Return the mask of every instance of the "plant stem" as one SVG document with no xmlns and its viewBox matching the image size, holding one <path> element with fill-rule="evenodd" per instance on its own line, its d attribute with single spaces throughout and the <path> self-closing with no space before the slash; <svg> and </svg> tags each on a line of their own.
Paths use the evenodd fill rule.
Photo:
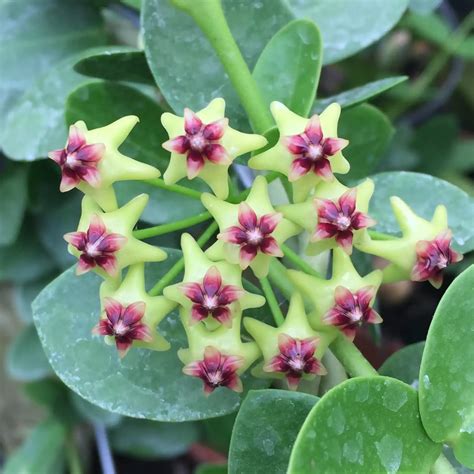
<svg viewBox="0 0 474 474">
<path fill-rule="evenodd" d="M 65 444 L 65 449 L 68 466 L 70 474 L 82 474 L 82 469 L 79 454 L 73 438 L 73 434 L 72 431 L 66 439 Z"/>
<path fill-rule="evenodd" d="M 334 354 L 344 367 L 351 377 L 363 376 L 375 376 L 379 374 L 366 359 L 354 344 L 341 334 L 333 342 L 330 347 Z"/>
<path fill-rule="evenodd" d="M 176 193 L 195 199 L 200 200 L 202 192 L 183 186 L 175 184 L 171 185 L 167 185 L 161 178 L 155 178 L 157 179 L 145 180 L 144 182 L 150 185 L 172 192 Z"/>
<path fill-rule="evenodd" d="M 214 49 L 229 77 L 249 118 L 255 132 L 262 134 L 274 125 L 271 115 L 267 106 L 230 30 L 222 8 L 221 0 L 172 0 L 173 4 L 190 15 L 201 29 Z"/>
<path fill-rule="evenodd" d="M 151 296 L 155 296 L 161 294 L 164 288 L 172 283 L 175 279 L 181 272 L 184 268 L 184 259 L 182 256 L 155 285 L 150 291 L 149 293 Z M 197 241 L 198 245 L 202 247 L 207 241 L 211 238 L 218 228 L 217 222 L 213 222 L 204 232 Z"/>
<path fill-rule="evenodd" d="M 259 281 L 265 297 L 270 308 L 274 319 L 275 323 L 279 326 L 283 324 L 285 319 L 277 300 L 274 292 L 269 281 L 267 277 L 262 277 Z"/>
<path fill-rule="evenodd" d="M 430 471 L 431 474 L 456 474 L 457 472 L 456 470 L 451 464 L 444 454 L 441 454 L 438 458 L 435 463 L 432 467 Z"/>
<path fill-rule="evenodd" d="M 392 240 L 396 239 L 396 237 L 388 234 L 376 231 L 370 230 L 368 230 L 368 232 L 371 238 L 372 238 L 375 240 Z"/>
<path fill-rule="evenodd" d="M 165 224 L 147 228 L 143 229 L 135 230 L 132 235 L 138 239 L 145 239 L 161 235 L 179 230 L 185 229 L 194 225 L 204 222 L 212 217 L 209 212 L 204 212 L 195 216 Z"/>
<path fill-rule="evenodd" d="M 321 275 L 314 269 L 302 258 L 295 252 L 290 248 L 284 244 L 281 244 L 280 246 L 286 258 L 292 262 L 296 266 L 301 270 L 310 275 L 315 276 L 321 278 Z"/>
</svg>

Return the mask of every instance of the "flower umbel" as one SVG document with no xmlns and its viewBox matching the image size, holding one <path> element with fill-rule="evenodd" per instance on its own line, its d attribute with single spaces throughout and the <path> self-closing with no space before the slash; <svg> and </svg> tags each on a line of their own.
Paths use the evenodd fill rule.
<svg viewBox="0 0 474 474">
<path fill-rule="evenodd" d="M 288 177 L 290 182 L 295 181 L 311 171 L 323 179 L 328 180 L 332 179 L 333 175 L 331 165 L 329 158 L 330 158 L 348 145 L 348 140 L 337 138 L 324 137 L 320 122 L 319 115 L 313 115 L 310 119 L 303 133 L 290 136 L 284 137 L 284 143 L 288 149 L 295 157 L 291 165 Z"/>
<path fill-rule="evenodd" d="M 111 298 L 106 298 L 104 305 L 106 318 L 102 319 L 93 329 L 93 333 L 105 336 L 114 336 L 117 349 L 119 353 L 120 357 L 124 357 L 131 346 L 134 340 L 147 341 L 151 341 L 152 337 L 148 327 L 140 322 L 144 315 L 146 306 L 144 302 L 136 302 L 124 307 L 117 301 Z"/>
<path fill-rule="evenodd" d="M 226 387 L 236 392 L 241 392 L 243 388 L 241 380 L 237 374 L 237 370 L 242 366 L 244 361 L 242 357 L 222 354 L 219 350 L 211 346 L 207 346 L 204 352 L 204 356 L 203 360 L 192 362 L 183 368 L 183 372 L 187 375 L 198 377 L 204 382 L 204 392 L 208 394 L 212 393 L 216 388 L 221 386 Z"/>
<path fill-rule="evenodd" d="M 53 160 L 60 166 L 62 175 L 60 186 L 60 192 L 66 192 L 77 186 L 82 180 L 94 188 L 100 186 L 101 178 L 97 166 L 98 162 L 102 159 L 105 151 L 105 145 L 101 143 L 87 144 L 84 133 L 76 126 L 72 125 L 70 128 L 67 144 L 65 148 L 56 150 L 47 154 Z"/>
<path fill-rule="evenodd" d="M 280 334 L 278 338 L 278 346 L 280 353 L 272 358 L 269 363 L 264 366 L 264 371 L 269 372 L 277 372 L 284 373 L 290 389 L 295 390 L 304 374 L 316 374 L 323 375 L 327 373 L 325 369 L 320 362 L 314 355 L 318 338 L 312 337 L 304 339 L 294 338 L 286 334 Z"/>
<path fill-rule="evenodd" d="M 334 237 L 337 243 L 347 253 L 351 255 L 352 251 L 353 231 L 369 227 L 375 225 L 375 221 L 366 214 L 356 210 L 356 198 L 357 190 L 353 188 L 346 192 L 336 201 L 326 199 L 316 198 L 314 202 L 318 216 L 318 223 L 315 232 L 312 237 L 313 242 Z"/>
<path fill-rule="evenodd" d="M 196 283 L 184 283 L 179 286 L 181 290 L 193 303 L 191 314 L 191 321 L 198 322 L 210 316 L 224 325 L 227 326 L 231 325 L 232 312 L 227 306 L 244 295 L 244 290 L 234 285 L 223 285 L 221 275 L 217 267 L 213 266 L 208 270 L 203 279 L 202 284 Z"/>
<path fill-rule="evenodd" d="M 282 213 L 274 213 L 266 214 L 258 218 L 253 209 L 247 203 L 243 202 L 239 205 L 238 219 L 241 226 L 233 226 L 226 229 L 217 236 L 217 238 L 231 244 L 235 244 L 240 246 L 240 262 L 241 268 L 245 269 L 256 256 L 259 251 L 271 256 L 283 257 L 283 254 L 275 238 L 271 236 L 282 218 Z"/>
<path fill-rule="evenodd" d="M 323 319 L 325 323 L 336 326 L 352 341 L 355 337 L 357 328 L 365 322 L 367 323 L 378 324 L 382 322 L 382 318 L 371 306 L 371 301 L 375 298 L 376 288 L 373 286 L 367 286 L 353 293 L 348 289 L 342 286 L 337 286 L 334 296 L 336 305 L 327 312 Z"/>
<path fill-rule="evenodd" d="M 446 230 L 438 235 L 432 240 L 421 240 L 416 245 L 416 253 L 417 259 L 411 273 L 411 279 L 414 281 L 424 281 L 429 280 L 437 289 L 441 286 L 443 279 L 442 271 L 452 263 L 459 262 L 463 257 L 462 255 L 451 248 L 452 234 L 450 230 Z"/>
<path fill-rule="evenodd" d="M 65 234 L 64 239 L 81 252 L 77 268 L 77 275 L 85 273 L 97 266 L 106 272 L 109 276 L 116 276 L 118 271 L 117 260 L 114 254 L 126 243 L 127 238 L 122 235 L 115 233 L 108 233 L 106 227 L 101 218 L 97 215 L 93 215 L 87 231 L 85 232 L 78 231 Z"/>
<path fill-rule="evenodd" d="M 185 134 L 176 137 L 164 143 L 162 147 L 171 152 L 186 155 L 187 170 L 188 178 L 192 179 L 198 175 L 207 160 L 215 164 L 230 164 L 231 161 L 226 150 L 219 142 L 222 137 L 228 124 L 228 119 L 225 118 L 206 124 L 191 110 L 186 108 L 184 111 L 184 124 Z"/>
</svg>

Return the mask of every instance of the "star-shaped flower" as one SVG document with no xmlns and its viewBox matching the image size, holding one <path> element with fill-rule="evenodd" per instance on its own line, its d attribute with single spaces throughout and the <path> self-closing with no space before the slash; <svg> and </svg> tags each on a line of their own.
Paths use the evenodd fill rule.
<svg viewBox="0 0 474 474">
<path fill-rule="evenodd" d="M 132 159 L 120 153 L 119 148 L 139 120 L 137 116 L 126 116 L 104 127 L 91 130 L 87 129 L 86 124 L 81 120 L 70 126 L 68 139 L 65 148 L 50 152 L 48 156 L 60 166 L 62 175 L 60 187 L 61 192 L 65 192 L 75 187 L 94 199 L 104 210 L 109 211 L 116 209 L 117 205 L 115 194 L 111 185 L 116 181 L 153 179 L 160 176 L 159 170 L 147 164 Z"/>
<path fill-rule="evenodd" d="M 207 395 L 213 392 L 217 387 L 226 387 L 236 392 L 242 392 L 243 388 L 242 382 L 237 372 L 242 366 L 244 362 L 243 358 L 239 356 L 225 355 L 213 346 L 207 346 L 204 351 L 203 359 L 198 361 L 191 362 L 183 368 L 183 372 L 187 375 L 200 378 L 203 381 L 204 391 Z"/>
<path fill-rule="evenodd" d="M 380 315 L 372 308 L 372 302 L 375 298 L 376 292 L 376 288 L 372 286 L 364 287 L 353 293 L 343 286 L 338 286 L 335 290 L 334 294 L 335 304 L 324 316 L 323 321 L 340 329 L 350 341 L 354 340 L 357 328 L 364 323 L 378 324 L 382 322 Z"/>
<path fill-rule="evenodd" d="M 213 262 L 203 252 L 191 235 L 182 233 L 181 244 L 185 265 L 183 282 L 166 287 L 162 292 L 166 297 L 180 304 L 189 315 L 187 324 L 192 324 L 202 320 L 205 324 L 207 329 L 214 330 L 222 324 L 230 328 L 234 316 L 239 314 L 245 309 L 259 307 L 265 305 L 265 298 L 260 295 L 250 293 L 244 290 L 242 284 L 241 269 L 236 265 L 232 265 L 225 261 Z"/>
<path fill-rule="evenodd" d="M 220 97 L 210 102 L 208 106 L 196 113 L 188 109 L 184 109 L 184 118 L 165 112 L 160 119 L 170 138 L 162 147 L 171 152 L 170 163 L 163 177 L 166 184 L 173 184 L 185 177 L 193 180 L 197 175 L 208 184 L 215 195 L 222 199 L 226 199 L 228 195 L 228 169 L 233 160 L 243 154 L 263 147 L 268 142 L 263 136 L 243 133 L 233 129 L 228 124 L 228 120 L 225 116 L 225 101 Z"/>
<path fill-rule="evenodd" d="M 330 309 L 332 309 L 337 303 L 336 298 L 336 288 L 343 287 L 348 290 L 353 294 L 367 287 L 371 287 L 374 295 L 382 282 L 382 271 L 376 270 L 363 277 L 358 274 L 350 258 L 342 249 L 337 248 L 333 250 L 332 275 L 330 279 L 319 278 L 299 271 L 292 270 L 288 270 L 288 276 L 290 280 L 295 286 L 311 303 L 314 309 L 309 315 L 309 321 L 312 327 L 318 331 L 325 331 L 334 332 L 324 319 Z"/>
<path fill-rule="evenodd" d="M 367 214 L 370 199 L 374 190 L 373 180 L 368 179 L 354 188 L 349 188 L 334 179 L 331 183 L 323 182 L 316 186 L 314 196 L 303 203 L 286 205 L 278 208 L 284 216 L 307 230 L 311 233 L 310 243 L 307 249 L 308 254 L 313 255 L 332 248 L 341 247 L 346 253 L 351 254 L 353 244 L 363 239 L 367 227 L 376 224 Z"/>
<path fill-rule="evenodd" d="M 157 326 L 177 304 L 162 296 L 150 297 L 145 289 L 144 263 L 139 263 L 129 267 L 125 279 L 119 284 L 113 280 L 107 280 L 101 286 L 100 293 L 104 311 L 99 322 L 93 329 L 92 333 L 106 336 L 106 342 L 116 345 L 120 357 L 124 357 L 132 345 L 136 347 L 160 351 L 168 350 L 171 346 L 157 331 Z"/>
<path fill-rule="evenodd" d="M 348 140 L 337 138 L 337 124 L 340 114 L 340 106 L 336 103 L 331 104 L 319 115 L 314 115 L 309 119 L 295 114 L 280 102 L 272 102 L 271 111 L 279 130 L 280 138 L 277 144 L 270 149 L 249 159 L 249 166 L 255 169 L 277 171 L 287 176 L 293 187 L 293 196 L 294 202 L 302 202 L 318 182 L 333 179 L 333 172 L 346 174 L 349 170 L 349 164 L 340 151 L 347 146 Z"/>
<path fill-rule="evenodd" d="M 241 391 L 241 384 L 237 376 L 242 375 L 254 362 L 259 357 L 260 352 L 255 342 L 242 343 L 240 333 L 241 313 L 234 315 L 234 321 L 231 328 L 227 328 L 221 325 L 214 331 L 210 331 L 202 324 L 189 325 L 187 311 L 182 307 L 179 314 L 187 335 L 189 347 L 178 351 L 178 356 L 185 366 L 183 372 L 189 375 L 201 378 L 204 382 L 205 395 L 210 393 L 219 386 L 225 386 L 236 391 Z"/>
<path fill-rule="evenodd" d="M 253 370 L 254 375 L 262 377 L 268 376 L 274 378 L 286 378 L 290 389 L 296 389 L 302 378 L 309 379 L 317 375 L 323 375 L 327 373 L 320 361 L 328 345 L 334 338 L 332 334 L 318 333 L 313 330 L 309 324 L 304 308 L 303 301 L 299 293 L 294 293 L 291 298 L 288 313 L 283 324 L 277 328 L 270 326 L 256 319 L 244 318 L 244 326 L 257 343 L 263 353 L 264 361 L 263 366 L 258 366 Z"/>
<path fill-rule="evenodd" d="M 442 283 L 442 273 L 445 267 L 462 259 L 462 255 L 451 249 L 451 243 L 452 235 L 448 228 L 447 209 L 442 205 L 437 206 L 430 222 L 419 216 L 402 200 L 395 196 L 390 199 L 393 212 L 402 232 L 402 237 L 389 240 L 373 240 L 367 235 L 357 243 L 357 247 L 364 252 L 379 256 L 391 262 L 384 270 L 384 282 L 391 282 L 409 279 L 416 281 L 422 281 L 429 280 L 434 287 L 439 288 Z"/>
<path fill-rule="evenodd" d="M 273 207 L 268 195 L 268 186 L 264 176 L 258 176 L 255 180 L 248 196 L 245 201 L 237 205 L 222 201 L 209 194 L 202 194 L 202 202 L 218 223 L 220 231 L 217 242 L 207 250 L 207 254 L 211 259 L 216 260 L 226 259 L 229 263 L 238 264 L 244 269 L 250 266 L 257 277 L 262 277 L 267 275 L 272 256 L 282 256 L 279 245 L 300 231 L 299 226 L 280 216 Z"/>
<path fill-rule="evenodd" d="M 77 275 L 92 270 L 104 277 L 116 277 L 121 270 L 131 264 L 142 262 L 158 262 L 166 259 L 166 253 L 157 247 L 140 241 L 133 236 L 133 230 L 148 201 L 148 196 L 142 193 L 122 207 L 112 212 L 103 212 L 91 197 L 85 196 L 82 201 L 82 213 L 77 232 L 66 233 L 64 237 L 69 244 L 68 250 L 71 254 L 79 258 L 79 263 L 77 269 Z"/>
</svg>

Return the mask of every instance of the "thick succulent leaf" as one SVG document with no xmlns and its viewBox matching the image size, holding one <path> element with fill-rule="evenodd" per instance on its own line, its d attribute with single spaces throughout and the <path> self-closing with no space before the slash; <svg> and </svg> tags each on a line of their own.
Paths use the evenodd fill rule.
<svg viewBox="0 0 474 474">
<path fill-rule="evenodd" d="M 78 86 L 92 81 L 92 79 L 84 77 L 73 70 L 73 66 L 85 53 L 83 52 L 70 57 L 53 67 L 45 74 L 37 79 L 15 103 L 7 117 L 5 125 L 0 132 L 0 139 L 4 153 L 10 158 L 15 160 L 30 161 L 46 157 L 49 151 L 60 148 L 65 144 L 67 136 L 67 130 L 64 118 L 64 104 L 70 91 Z"/>
<path fill-rule="evenodd" d="M 142 5 L 142 25 L 145 51 L 150 68 L 161 91 L 167 101 L 176 112 L 181 114 L 185 106 L 198 111 L 216 97 L 224 97 L 227 105 L 226 115 L 231 118 L 231 125 L 237 127 L 247 122 L 236 95 L 221 64 L 208 41 L 190 16 L 174 7 L 168 0 L 143 0 Z M 260 0 L 256 3 L 245 0 L 223 0 L 223 8 L 231 30 L 249 67 L 252 70 L 262 50 L 274 34 L 287 23 L 294 18 L 281 0 Z"/>
<path fill-rule="evenodd" d="M 60 61 L 70 55 L 87 48 L 102 44 L 106 40 L 100 13 L 90 2 L 78 2 L 74 0 L 44 0 L 40 2 L 33 0 L 0 1 L 0 18 L 2 18 L 2 27 L 0 33 L 0 63 L 2 67 L 0 78 L 0 117 L 4 118 L 6 112 L 20 95 L 42 74 L 48 71 Z M 23 138 L 31 134 L 32 128 Z"/>
<path fill-rule="evenodd" d="M 7 245 L 13 243 L 17 236 L 22 223 L 27 203 L 28 195 L 28 166 L 20 164 L 14 164 L 1 173 L 0 182 L 0 197 L 1 201 L 0 212 L 0 246 Z"/>
<path fill-rule="evenodd" d="M 427 473 L 441 452 L 441 445 L 433 442 L 426 434 L 421 423 L 418 408 L 418 400 L 416 391 L 404 383 L 388 377 L 357 377 L 342 383 L 328 392 L 310 412 L 296 440 L 291 456 L 288 474 L 331 472 L 348 472 L 352 474 L 373 472 L 402 473 Z"/>
<path fill-rule="evenodd" d="M 202 464 L 197 467 L 195 474 L 228 474 L 228 472 L 227 465 L 215 464 Z"/>
<path fill-rule="evenodd" d="M 383 364 L 378 371 L 382 375 L 392 377 L 402 381 L 410 385 L 415 388 L 418 388 L 419 381 L 418 379 L 420 366 L 424 348 L 426 342 L 422 341 L 423 342 L 414 343 L 402 348 L 390 356 Z"/>
<path fill-rule="evenodd" d="M 363 178 L 375 170 L 378 164 L 390 142 L 394 131 L 390 122 L 386 115 L 374 106 L 367 104 L 363 104 L 348 110 L 342 112 L 338 129 L 338 136 L 349 140 L 349 145 L 344 150 L 344 155 L 349 162 L 351 167 L 348 174 L 341 176 L 341 179 L 345 181 Z"/>
<path fill-rule="evenodd" d="M 78 120 L 84 120 L 89 128 L 101 127 L 125 115 L 135 114 L 141 119 L 122 146 L 120 151 L 131 157 L 152 165 L 164 172 L 168 164 L 170 154 L 160 146 L 169 138 L 160 121 L 163 110 L 151 99 L 135 89 L 125 85 L 105 82 L 97 82 L 78 88 L 69 96 L 66 106 L 66 118 L 68 123 L 73 123 Z M 144 221 L 155 224 L 173 221 L 197 214 L 203 210 L 200 201 L 163 190 L 141 182 L 123 182 L 116 185 L 119 203 L 123 204 L 138 194 L 144 192 L 150 195 L 150 201 L 142 217 Z M 190 183 L 186 180 L 185 185 L 202 190 L 207 189 L 199 182 Z"/>
<path fill-rule="evenodd" d="M 298 433 L 309 412 L 319 399 L 314 396 L 302 393 L 279 390 L 261 390 L 250 392 L 244 401 L 235 421 L 229 453 L 229 474 L 250 473 L 257 474 L 262 473 L 283 474 L 287 472 L 288 462 L 292 447 Z"/>
<path fill-rule="evenodd" d="M 474 266 L 471 266 L 455 279 L 442 298 L 438 306 L 429 330 L 420 370 L 420 411 L 424 427 L 431 438 L 436 441 L 447 442 L 452 445 L 456 459 L 470 468 L 474 468 L 474 393 L 472 389 L 474 381 L 474 348 L 472 335 L 474 331 Z"/>
<path fill-rule="evenodd" d="M 313 22 L 306 20 L 295 20 L 287 25 L 277 32 L 263 50 L 253 70 L 253 75 L 268 106 L 273 101 L 279 101 L 283 103 L 294 112 L 303 116 L 307 116 L 309 112 L 315 96 L 320 74 L 322 62 L 322 45 L 319 31 Z"/>
<path fill-rule="evenodd" d="M 78 395 L 74 392 L 68 391 L 71 404 L 77 412 L 80 417 L 90 423 L 95 424 L 99 423 L 107 427 L 112 427 L 117 425 L 124 419 L 121 415 L 101 408 L 89 402 Z"/>
<path fill-rule="evenodd" d="M 22 445 L 11 455 L 3 469 L 3 474 L 35 473 L 36 474 L 59 474 L 64 472 L 64 460 L 63 456 L 64 444 L 67 434 L 67 429 L 65 425 L 52 416 L 38 425 L 30 434 Z"/>
<path fill-rule="evenodd" d="M 26 382 L 38 380 L 50 375 L 54 373 L 46 357 L 42 346 L 39 340 L 35 326 L 31 324 L 21 331 L 10 346 L 8 350 L 6 361 L 6 367 L 10 376 L 16 380 Z"/>
<path fill-rule="evenodd" d="M 113 47 L 105 51 L 98 53 L 93 53 L 81 59 L 74 65 L 74 69 L 81 74 L 92 77 L 114 81 L 126 81 L 154 85 L 155 83 L 147 62 L 144 52 L 130 47 L 121 46 L 119 47 Z"/>
<path fill-rule="evenodd" d="M 176 310 L 160 324 L 160 331 L 172 346 L 169 351 L 159 352 L 133 348 L 122 361 L 119 358 L 115 347 L 106 345 L 102 339 L 91 334 L 91 330 L 97 322 L 100 313 L 98 293 L 100 278 L 90 273 L 77 278 L 72 268 L 61 275 L 42 291 L 33 304 L 34 321 L 47 356 L 54 370 L 63 382 L 82 397 L 104 409 L 132 417 L 153 419 L 160 421 L 185 421 L 220 416 L 235 411 L 239 406 L 241 396 L 227 389 L 219 389 L 206 398 L 203 392 L 201 380 L 182 374 L 182 365 L 176 354 L 179 348 L 188 347 Z M 168 256 L 167 261 L 148 267 L 147 280 L 150 286 L 166 273 L 182 254 L 178 250 L 166 249 Z M 243 376 L 244 385 L 247 389 L 264 387 L 266 383 L 248 376 Z"/>
<path fill-rule="evenodd" d="M 190 445 L 199 439 L 199 432 L 198 425 L 192 422 L 176 423 L 166 423 L 148 420 L 141 420 L 126 418 L 116 426 L 109 430 L 109 437 L 112 448 L 115 452 L 136 458 L 147 459 L 154 459 L 159 458 L 164 459 L 173 458 L 184 454 L 189 449 Z"/>
<path fill-rule="evenodd" d="M 342 108 L 348 108 L 373 98 L 381 94 L 407 80 L 408 76 L 395 76 L 374 81 L 352 89 L 348 90 L 326 98 L 322 98 L 317 100 L 313 107 L 313 111 L 318 113 L 324 110 L 329 105 L 334 102 L 336 102 L 340 104 Z"/>
<path fill-rule="evenodd" d="M 329 1 L 319 0 L 286 0 L 291 10 L 298 18 L 311 18 L 319 27 L 323 38 L 324 52 L 323 56 L 324 64 L 331 64 L 354 54 L 378 40 L 383 36 L 398 22 L 408 5 L 408 0 L 387 1 L 383 0 L 333 0 Z"/>
<path fill-rule="evenodd" d="M 426 219 L 431 219 L 436 206 L 442 204 L 447 207 L 449 225 L 452 230 L 456 246 L 464 253 L 474 248 L 474 228 L 472 224 L 474 220 L 474 199 L 457 187 L 445 181 L 426 174 L 407 172 L 386 172 L 371 176 L 375 183 L 375 191 L 370 203 L 369 213 L 377 222 L 375 230 L 395 235 L 401 232 L 391 211 L 389 199 L 392 196 L 398 196 L 406 202 L 417 214 Z"/>
</svg>

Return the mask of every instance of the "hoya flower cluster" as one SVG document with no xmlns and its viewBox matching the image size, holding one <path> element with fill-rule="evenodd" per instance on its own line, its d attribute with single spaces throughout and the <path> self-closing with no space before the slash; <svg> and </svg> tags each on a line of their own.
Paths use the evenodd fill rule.
<svg viewBox="0 0 474 474">
<path fill-rule="evenodd" d="M 213 193 L 202 193 L 201 200 L 219 228 L 214 242 L 204 251 L 191 235 L 183 233 L 180 239 L 185 268 L 182 281 L 165 287 L 161 295 L 151 295 L 145 289 L 144 263 L 164 261 L 166 252 L 135 237 L 133 231 L 149 199 L 144 193 L 118 208 L 113 185 L 117 181 L 154 179 L 160 176 L 159 170 L 125 156 L 118 149 L 138 121 L 138 117 L 125 117 L 103 128 L 88 130 L 83 121 L 72 125 L 65 148 L 49 153 L 62 172 L 60 188 L 63 193 L 76 187 L 83 192 L 82 214 L 77 230 L 64 235 L 71 253 L 78 258 L 77 275 L 92 271 L 104 278 L 100 291 L 102 313 L 93 331 L 115 346 L 122 358 L 132 346 L 165 351 L 171 346 L 158 332 L 157 325 L 177 306 L 189 345 L 178 350 L 185 374 L 201 379 L 207 394 L 222 386 L 238 392 L 243 389 L 241 375 L 250 368 L 255 376 L 285 379 L 292 390 L 303 380 L 326 374 L 326 369 L 321 361 L 328 346 L 337 336 L 353 340 L 360 325 L 381 323 L 382 319 L 373 307 L 377 292 L 382 283 L 402 280 L 429 281 L 437 287 L 442 283 L 442 270 L 463 257 L 452 249 L 445 206 L 437 206 L 431 222 L 419 217 L 397 196 L 390 201 L 403 236 L 386 240 L 377 240 L 369 229 L 377 223 L 370 217 L 369 206 L 375 184 L 369 179 L 351 187 L 340 182 L 336 176 L 348 173 L 350 165 L 342 153 L 351 144 L 336 133 L 341 108 L 335 102 L 319 115 L 303 118 L 276 101 L 270 106 L 279 134 L 277 144 L 259 153 L 268 141 L 262 136 L 232 129 L 226 116 L 224 99 L 215 99 L 198 113 L 185 108 L 183 118 L 166 112 L 161 121 L 170 138 L 162 146 L 172 154 L 163 176 L 165 187 L 184 179 L 202 179 Z M 268 276 L 273 260 L 286 256 L 286 240 L 302 234 L 307 234 L 307 253 L 313 255 L 331 251 L 332 259 L 329 278 L 292 269 L 285 271 L 294 288 L 286 318 L 275 326 L 251 317 L 244 317 L 242 312 L 264 306 L 267 299 L 243 284 L 242 273 L 260 282 L 268 299 Z M 266 176 L 257 176 L 250 190 L 238 200 L 229 198 L 229 168 L 237 157 L 253 151 L 248 165 L 255 170 L 275 172 L 292 186 L 289 203 L 275 208 L 270 198 Z M 390 263 L 384 268 L 363 276 L 357 272 L 351 260 L 353 248 L 383 258 Z M 244 342 L 241 333 L 243 326 L 251 337 Z"/>
</svg>

